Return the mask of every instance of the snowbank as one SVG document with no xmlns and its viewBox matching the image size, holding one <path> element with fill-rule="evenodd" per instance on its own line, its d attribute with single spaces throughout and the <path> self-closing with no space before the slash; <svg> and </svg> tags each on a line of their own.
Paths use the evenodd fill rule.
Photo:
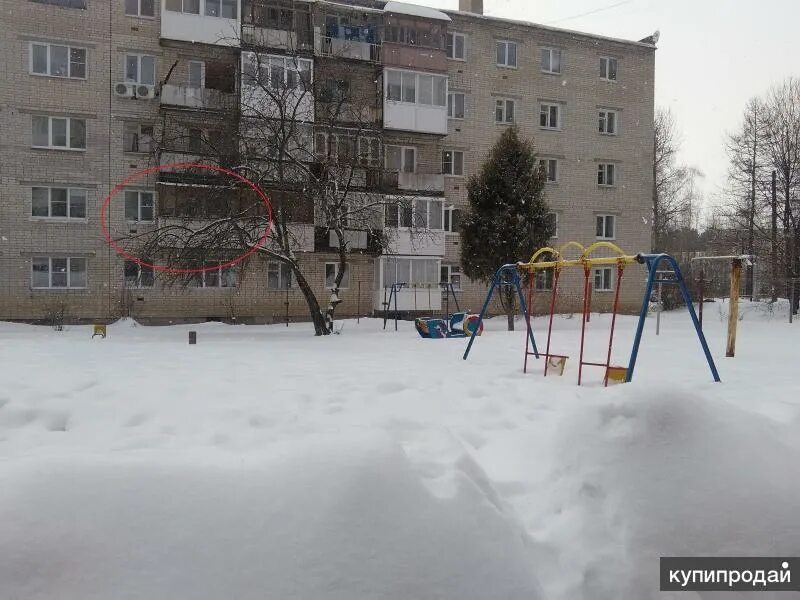
<svg viewBox="0 0 800 600">
<path fill-rule="evenodd" d="M 501 598 L 534 600 L 541 597 L 533 576 L 530 553 L 519 527 L 466 480 L 455 497 L 437 500 L 423 488 L 400 449 L 383 436 L 369 438 L 277 445 L 268 456 L 212 458 L 201 456 L 118 456 L 19 460 L 0 469 L 0 589 L 1 598 L 108 600 L 112 598 L 259 599 L 316 599 Z"/>
</svg>

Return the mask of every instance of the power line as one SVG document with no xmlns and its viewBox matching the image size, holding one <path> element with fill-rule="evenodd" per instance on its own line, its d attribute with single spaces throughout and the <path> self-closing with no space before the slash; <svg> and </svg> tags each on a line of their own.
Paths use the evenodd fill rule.
<svg viewBox="0 0 800 600">
<path fill-rule="evenodd" d="M 632 2 L 635 0 L 623 0 L 610 5 L 595 9 L 574 15 L 567 17 L 548 22 L 546 25 L 550 25 L 561 22 L 575 19 L 594 14 L 615 8 Z"/>
</svg>

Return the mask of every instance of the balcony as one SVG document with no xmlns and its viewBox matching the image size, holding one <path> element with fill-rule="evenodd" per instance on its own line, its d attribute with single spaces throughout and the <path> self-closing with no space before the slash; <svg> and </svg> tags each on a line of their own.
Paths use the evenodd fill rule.
<svg viewBox="0 0 800 600">
<path fill-rule="evenodd" d="M 447 107 L 441 106 L 416 104 L 392 101 L 387 99 L 384 103 L 384 128 L 389 129 L 446 135 L 448 130 Z"/>
<path fill-rule="evenodd" d="M 206 110 L 231 110 L 235 108 L 237 103 L 237 95 L 210 88 L 199 88 L 166 84 L 161 87 L 161 104 L 164 105 Z"/>
<path fill-rule="evenodd" d="M 300 35 L 295 31 L 284 29 L 278 29 L 260 26 L 255 24 L 242 24 L 242 41 L 243 45 L 259 48 L 265 48 L 278 49 L 286 51 L 311 51 L 312 48 L 309 35 L 307 33 Z"/>
<path fill-rule="evenodd" d="M 315 33 L 315 53 L 321 56 L 352 59 L 375 62 L 380 62 L 381 58 L 381 45 L 376 43 L 371 43 L 354 39 L 347 39 L 329 36 L 324 36 L 319 33 Z"/>
<path fill-rule="evenodd" d="M 399 172 L 397 185 L 400 190 L 409 190 L 431 192 L 444 192 L 444 175 L 440 174 L 414 173 Z"/>
<path fill-rule="evenodd" d="M 162 2 L 161 23 L 161 38 L 175 40 L 235 47 L 240 46 L 240 22 L 238 18 L 227 18 L 167 10 L 166 2 Z M 240 7 L 238 7 L 236 15 L 240 14 Z"/>
</svg>

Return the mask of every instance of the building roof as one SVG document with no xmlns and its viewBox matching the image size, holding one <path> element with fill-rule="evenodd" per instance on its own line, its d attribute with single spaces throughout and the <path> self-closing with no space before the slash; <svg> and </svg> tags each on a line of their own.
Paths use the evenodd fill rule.
<svg viewBox="0 0 800 600">
<path fill-rule="evenodd" d="M 552 32 L 571 35 L 588 39 L 598 40 L 653 49 L 657 47 L 651 42 L 653 35 L 640 41 L 629 40 L 599 35 L 573 30 L 554 27 L 527 21 L 518 20 L 492 16 L 464 11 L 447 10 L 446 12 L 455 16 L 487 20 L 495 22 L 499 24 L 511 24 L 526 27 L 530 27 Z"/>
<path fill-rule="evenodd" d="M 446 21 L 451 21 L 450 17 L 446 14 L 438 10 L 428 7 L 389 0 L 384 7 L 384 12 L 400 14 L 413 16 L 430 19 Z"/>
</svg>

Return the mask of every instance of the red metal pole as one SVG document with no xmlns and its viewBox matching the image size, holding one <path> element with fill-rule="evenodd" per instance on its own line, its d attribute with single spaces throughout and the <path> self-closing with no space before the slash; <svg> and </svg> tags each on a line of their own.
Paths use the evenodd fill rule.
<svg viewBox="0 0 800 600">
<path fill-rule="evenodd" d="M 556 301 L 559 277 L 560 275 L 560 267 L 554 267 L 555 270 L 554 275 L 553 287 L 550 311 L 548 330 L 545 359 L 544 375 L 547 375 L 550 353 L 550 348 L 552 328 L 554 316 L 554 310 Z"/>
<path fill-rule="evenodd" d="M 535 273 L 529 273 L 528 276 L 529 281 L 528 283 L 527 306 L 527 312 L 526 316 L 527 322 L 525 351 L 524 366 L 523 373 L 527 373 L 527 365 L 529 353 L 529 337 L 528 331 L 530 331 L 530 317 L 532 309 L 533 283 L 535 277 Z"/>
<path fill-rule="evenodd" d="M 612 353 L 612 347 L 615 328 L 615 323 L 617 314 L 619 297 L 621 286 L 621 282 L 624 270 L 624 266 L 621 262 L 618 266 L 618 275 L 616 285 L 615 295 L 612 313 L 612 318 L 606 364 L 606 368 L 604 378 L 604 386 L 607 387 L 608 383 L 608 370 L 610 366 L 610 362 Z"/>
<path fill-rule="evenodd" d="M 588 310 L 589 296 L 589 281 L 590 271 L 589 266 L 585 264 L 584 267 L 584 285 L 583 304 L 581 336 L 579 363 L 578 385 L 581 386 L 584 349 L 586 322 L 587 321 L 586 316 Z"/>
</svg>

